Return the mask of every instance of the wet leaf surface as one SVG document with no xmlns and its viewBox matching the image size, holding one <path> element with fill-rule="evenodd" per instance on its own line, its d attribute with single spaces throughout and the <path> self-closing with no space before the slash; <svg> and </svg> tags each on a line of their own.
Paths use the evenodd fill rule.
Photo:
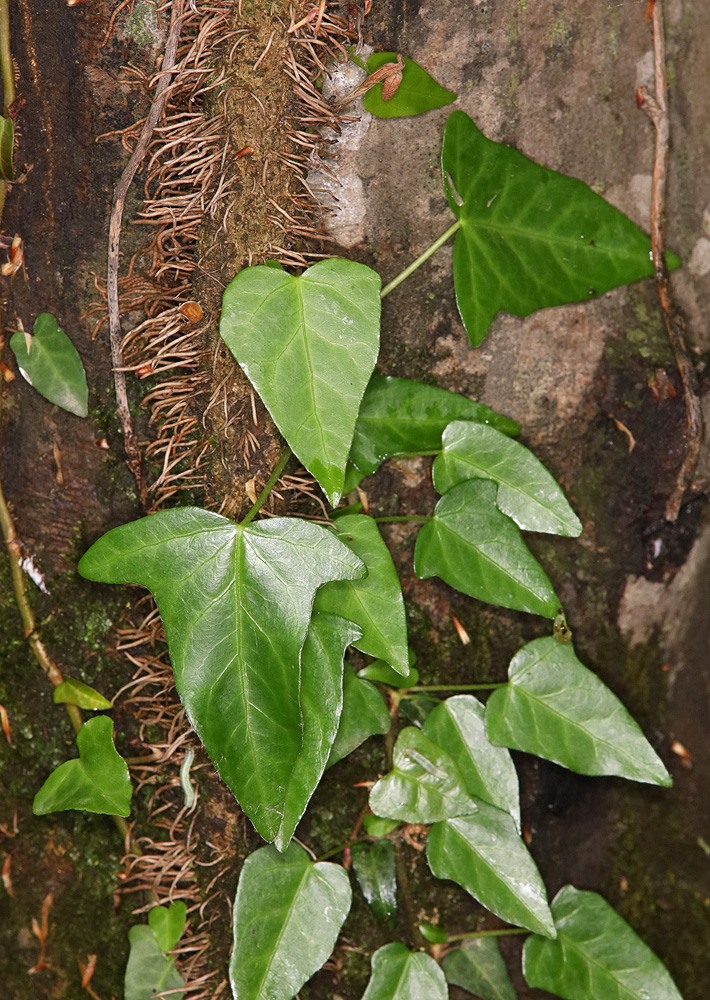
<svg viewBox="0 0 710 1000">
<path fill-rule="evenodd" d="M 362 1000 L 448 1000 L 448 991 L 445 978 L 438 964 L 430 956 L 420 952 L 412 953 L 402 944 L 396 943 L 387 945 L 377 950 L 372 957 L 372 974 Z"/>
</svg>

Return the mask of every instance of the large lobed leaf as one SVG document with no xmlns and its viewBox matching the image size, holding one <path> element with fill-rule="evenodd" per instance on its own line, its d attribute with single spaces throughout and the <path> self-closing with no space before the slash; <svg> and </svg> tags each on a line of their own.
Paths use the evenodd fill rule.
<svg viewBox="0 0 710 1000">
<path fill-rule="evenodd" d="M 485 719 L 488 736 L 493 743 L 532 753 L 583 774 L 594 775 L 616 775 L 642 782 L 670 786 L 673 780 L 639 727 L 618 699 L 595 674 L 580 663 L 571 646 L 549 637 L 532 641 L 519 650 L 509 665 L 509 684 L 493 692 L 486 705 Z"/>
<path fill-rule="evenodd" d="M 192 724 L 219 771 L 262 836 L 284 845 L 303 797 L 303 785 L 294 769 L 307 751 L 304 747 L 304 714 L 309 713 L 308 702 L 301 694 L 301 657 L 316 589 L 328 580 L 353 578 L 365 572 L 361 561 L 327 529 L 298 519 L 278 518 L 242 526 L 213 513 L 190 507 L 161 512 L 112 530 L 95 543 L 78 564 L 83 576 L 108 583 L 139 583 L 152 591 L 163 621 L 179 693 Z M 320 765 L 321 753 L 309 765 L 314 775 Z"/>
<path fill-rule="evenodd" d="M 558 936 L 554 941 L 534 935 L 526 941 L 523 956 L 523 972 L 528 985 L 551 992 L 565 1000 L 589 1000 L 596 997 L 606 1000 L 683 1000 L 668 972 L 659 959 L 602 897 L 593 892 L 581 891 L 568 884 L 563 887 L 551 904 Z"/>
<path fill-rule="evenodd" d="M 516 992 L 501 954 L 498 940 L 494 937 L 482 937 L 463 941 L 461 946 L 448 952 L 445 956 L 442 963 L 447 982 L 459 986 L 483 1000 L 516 1000 Z"/>
<path fill-rule="evenodd" d="M 362 1000 L 448 1000 L 448 991 L 445 976 L 432 957 L 421 952 L 412 953 L 403 944 L 393 943 L 380 948 L 372 956 L 372 974 Z"/>
<path fill-rule="evenodd" d="M 416 63 L 403 56 L 404 65 L 401 81 L 394 94 L 387 102 L 382 99 L 382 84 L 378 84 L 366 93 L 364 99 L 364 108 L 377 117 L 388 118 L 417 115 L 449 104 L 455 100 L 457 95 L 440 86 L 431 76 Z M 384 64 L 397 62 L 397 52 L 379 52 L 371 54 L 367 63 L 367 74 L 372 74 Z"/>
<path fill-rule="evenodd" d="M 303 848 L 293 842 L 282 855 L 272 846 L 261 848 L 248 857 L 241 871 L 233 912 L 234 945 L 230 961 L 230 978 L 234 1000 L 290 1000 L 329 957 L 351 904 L 351 890 L 347 874 L 341 866 L 326 862 L 313 863 Z"/>
<path fill-rule="evenodd" d="M 462 224 L 455 241 L 453 266 L 457 305 L 473 346 L 480 344 L 497 312 L 503 310 L 523 317 L 543 307 L 584 300 L 651 274 L 650 239 L 625 216 L 581 182 L 542 167 L 514 149 L 487 139 L 463 111 L 454 111 L 447 120 L 442 153 L 444 188 L 452 210 Z M 669 254 L 669 265 L 677 265 L 678 260 Z"/>
<path fill-rule="evenodd" d="M 343 490 L 346 465 L 359 407 L 379 351 L 380 297 L 381 280 L 375 271 L 357 262 L 336 258 L 318 262 L 296 277 L 279 268 L 262 265 L 243 269 L 228 286 L 224 294 L 220 330 L 221 336 L 259 394 L 294 453 L 319 482 L 333 507 L 337 505 Z"/>
<path fill-rule="evenodd" d="M 57 320 L 52 314 L 42 313 L 36 319 L 31 337 L 22 332 L 14 333 L 9 342 L 23 377 L 47 400 L 80 417 L 86 417 L 88 412 L 88 390 L 84 368 L 80 357 L 68 336 L 60 327 Z"/>
</svg>

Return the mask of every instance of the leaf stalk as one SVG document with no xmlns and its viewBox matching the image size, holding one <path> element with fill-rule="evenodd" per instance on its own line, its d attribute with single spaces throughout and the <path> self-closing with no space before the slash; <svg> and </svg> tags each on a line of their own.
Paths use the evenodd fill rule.
<svg viewBox="0 0 710 1000">
<path fill-rule="evenodd" d="M 456 233 L 461 226 L 460 220 L 458 220 L 439 237 L 418 257 L 381 290 L 381 298 L 383 299 L 423 264 L 445 243 Z"/>
<path fill-rule="evenodd" d="M 265 486 L 254 504 L 240 524 L 244 526 L 250 523 L 262 507 L 276 484 L 292 454 L 292 450 L 287 447 L 271 474 Z"/>
</svg>

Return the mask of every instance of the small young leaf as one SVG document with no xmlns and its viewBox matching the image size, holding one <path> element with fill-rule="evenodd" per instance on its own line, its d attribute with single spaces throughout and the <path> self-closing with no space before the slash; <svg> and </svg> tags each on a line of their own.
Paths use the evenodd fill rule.
<svg viewBox="0 0 710 1000">
<path fill-rule="evenodd" d="M 480 423 L 457 421 L 448 425 L 443 435 L 443 450 L 433 464 L 433 481 L 438 492 L 443 493 L 464 480 L 478 478 L 491 479 L 499 485 L 496 502 L 500 510 L 514 520 L 522 530 L 544 532 L 577 538 L 583 528 L 554 478 L 527 448 L 491 427 Z"/>
<path fill-rule="evenodd" d="M 448 934 L 443 928 L 434 925 L 423 923 L 425 924 L 419 924 L 419 929 L 425 940 L 432 944 L 445 944 L 448 940 Z"/>
<path fill-rule="evenodd" d="M 168 990 L 170 999 L 182 1000 L 184 993 L 184 980 L 175 967 L 173 958 L 164 954 L 150 926 L 136 925 L 129 929 L 130 952 L 124 980 L 124 1000 L 154 1000 L 165 995 Z"/>
<path fill-rule="evenodd" d="M 358 844 L 351 848 L 352 866 L 361 889 L 366 900 L 379 920 L 393 925 L 396 912 L 397 885 L 395 863 L 395 847 L 391 840 L 382 839 L 371 845 Z"/>
<path fill-rule="evenodd" d="M 520 430 L 519 425 L 485 406 L 454 392 L 402 378 L 386 377 L 374 374 L 368 385 L 359 410 L 350 456 L 351 461 L 363 476 L 373 474 L 385 459 L 416 453 L 440 450 L 442 446 L 442 434 L 449 423 L 458 419 L 490 424 L 505 434 L 516 435 Z"/>
<path fill-rule="evenodd" d="M 384 818 L 378 817 L 371 813 L 367 813 L 363 819 L 363 825 L 369 836 L 376 838 L 386 837 L 391 832 L 396 829 L 399 824 L 397 820 L 391 820 Z"/>
<path fill-rule="evenodd" d="M 162 951 L 167 952 L 175 947 L 183 933 L 185 928 L 187 907 L 183 901 L 178 901 L 167 906 L 155 906 L 150 910 L 148 915 L 149 925 Z"/>
<path fill-rule="evenodd" d="M 483 937 L 464 941 L 461 946 L 447 953 L 443 960 L 443 968 L 448 983 L 459 986 L 483 1000 L 516 1000 L 516 993 L 500 951 L 499 942 L 495 937 Z"/>
<path fill-rule="evenodd" d="M 497 489 L 493 482 L 475 478 L 459 484 L 447 492 L 436 506 L 433 518 L 422 527 L 416 540 L 414 559 L 415 574 L 421 579 L 435 576 L 464 593 L 489 603 L 554 618 L 560 605 L 548 578 L 523 541 L 519 529 L 512 520 L 500 512 L 495 501 Z"/>
<path fill-rule="evenodd" d="M 450 819 L 432 826 L 427 841 L 427 860 L 435 877 L 454 880 L 487 908 L 507 922 L 524 927 L 541 934 L 554 937 L 555 929 L 547 902 L 544 884 L 533 860 L 518 833 L 510 814 L 479 800 L 477 814 Z"/>
<path fill-rule="evenodd" d="M 35 815 L 75 809 L 94 813 L 123 816 L 129 816 L 132 788 L 127 765 L 115 749 L 112 738 L 113 723 L 106 715 L 88 719 L 76 735 L 80 758 L 67 761 L 51 773 L 34 798 L 33 811 Z"/>
<path fill-rule="evenodd" d="M 409 721 L 419 728 L 423 727 L 432 711 L 441 704 L 440 699 L 418 695 L 405 697 L 400 703 L 400 717 Z"/>
<path fill-rule="evenodd" d="M 368 654 L 385 660 L 398 675 L 406 675 L 408 671 L 407 631 L 404 604 L 400 582 L 389 552 L 373 519 L 364 514 L 341 516 L 337 521 L 337 537 L 363 561 L 369 574 L 363 579 L 330 583 L 321 588 L 316 595 L 314 610 L 340 615 L 358 625 L 362 633 L 361 637 L 353 640 L 353 646 Z"/>
<path fill-rule="evenodd" d="M 54 703 L 67 703 L 76 705 L 81 708 L 88 710 L 105 710 L 111 708 L 111 703 L 103 696 L 93 688 L 73 678 L 68 678 L 54 688 L 53 697 Z"/>
<path fill-rule="evenodd" d="M 452 758 L 414 727 L 407 727 L 400 732 L 394 748 L 392 771 L 379 780 L 370 792 L 370 808 L 377 815 L 412 823 L 426 824 L 453 817 L 476 813 L 476 805 L 466 792 L 463 778 Z"/>
<path fill-rule="evenodd" d="M 432 957 L 421 952 L 412 953 L 403 944 L 393 943 L 380 948 L 372 955 L 372 974 L 361 1000 L 448 1000 L 448 989 L 444 975 L 439 966 Z"/>
<path fill-rule="evenodd" d="M 397 688 L 406 688 L 414 686 L 418 683 L 419 675 L 417 669 L 413 666 L 414 658 L 411 648 L 408 652 L 408 672 L 404 675 L 397 673 L 384 660 L 377 660 L 369 664 L 358 673 L 359 677 L 378 683 Z"/>
<path fill-rule="evenodd" d="M 87 578 L 109 583 L 138 583 L 152 590 L 164 624 L 178 691 L 192 724 L 219 771 L 264 839 L 273 840 L 280 834 L 292 771 L 303 750 L 303 704 L 301 694 L 301 651 L 305 641 L 316 589 L 329 580 L 355 577 L 365 572 L 362 562 L 327 529 L 296 518 L 275 518 L 242 526 L 216 514 L 190 507 L 163 511 L 110 531 L 91 547 L 79 563 L 79 572 Z"/>
<path fill-rule="evenodd" d="M 11 183 L 15 180 L 13 160 L 14 150 L 14 123 L 12 118 L 6 117 L 0 117 L 0 180 Z"/>
<path fill-rule="evenodd" d="M 597 676 L 581 664 L 570 644 L 563 644 L 550 637 L 532 641 L 517 652 L 509 667 L 509 685 L 493 692 L 486 705 L 485 722 L 489 739 L 497 744 L 531 753 L 583 774 L 594 775 L 615 775 L 642 782 L 670 786 L 673 780 L 639 727 L 618 699 Z"/>
<path fill-rule="evenodd" d="M 466 113 L 455 110 L 447 120 L 442 153 L 444 186 L 450 207 L 461 223 L 454 245 L 454 281 L 458 308 L 472 344 L 478 347 L 500 309 L 522 317 L 544 307 L 588 299 L 653 273 L 650 257 L 650 239 L 625 216 L 581 182 L 542 167 L 511 148 L 486 139 Z M 678 259 L 669 254 L 669 266 L 677 266 Z"/>
<path fill-rule="evenodd" d="M 330 753 L 327 766 L 331 766 L 349 754 L 372 735 L 383 735 L 389 731 L 391 722 L 387 707 L 379 691 L 370 683 L 357 677 L 350 667 L 346 665 L 343 678 L 343 703 L 338 731 Z"/>
<path fill-rule="evenodd" d="M 551 992 L 565 1000 L 588 1000 L 592 997 L 621 1000 L 683 1000 L 665 967 L 659 959 L 602 897 L 593 892 L 581 891 L 568 884 L 563 887 L 552 902 L 552 911 L 557 931 L 557 939 L 553 941 L 533 935 L 526 941 L 523 954 L 523 974 L 528 985 Z"/>
<path fill-rule="evenodd" d="M 321 485 L 332 506 L 337 506 L 343 491 L 346 465 L 358 410 L 379 351 L 380 277 L 372 269 L 353 261 L 335 258 L 318 262 L 297 277 L 265 265 L 246 268 L 235 277 L 224 293 L 220 330 L 221 336 L 255 388 L 293 451 Z"/>
<path fill-rule="evenodd" d="M 394 94 L 388 101 L 384 101 L 382 95 L 382 84 L 378 84 L 367 92 L 364 97 L 364 106 L 367 111 L 379 118 L 390 118 L 417 115 L 446 105 L 456 100 L 457 95 L 443 88 L 416 63 L 403 56 L 404 66 L 401 81 Z M 397 61 L 397 52 L 379 52 L 371 54 L 367 63 L 367 72 L 371 75 L 383 65 Z"/>
<path fill-rule="evenodd" d="M 234 945 L 230 961 L 230 978 L 234 1000 L 290 1000 L 329 957 L 351 904 L 351 891 L 348 876 L 341 866 L 326 862 L 313 863 L 303 849 L 293 841 L 282 855 L 271 845 L 251 853 L 244 864 L 240 876 L 234 905 L 233 920 Z"/>
<path fill-rule="evenodd" d="M 466 789 L 471 796 L 482 799 L 509 813 L 514 819 L 517 829 L 521 830 L 518 777 L 508 750 L 492 745 L 486 734 L 484 722 L 484 706 L 472 695 L 459 695 L 448 699 L 433 710 L 424 724 L 423 731 L 426 736 L 449 753 L 457 765 L 465 781 Z"/>
<path fill-rule="evenodd" d="M 83 364 L 77 351 L 52 314 L 42 313 L 37 318 L 34 325 L 34 331 L 28 351 L 26 334 L 19 332 L 12 335 L 10 344 L 23 377 L 47 400 L 80 417 L 86 417 L 88 413 L 88 391 Z"/>
</svg>

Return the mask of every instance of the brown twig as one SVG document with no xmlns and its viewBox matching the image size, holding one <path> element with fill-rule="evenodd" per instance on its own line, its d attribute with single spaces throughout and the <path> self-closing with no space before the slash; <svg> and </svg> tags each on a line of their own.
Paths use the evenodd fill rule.
<svg viewBox="0 0 710 1000">
<path fill-rule="evenodd" d="M 656 2 L 651 9 L 654 61 L 654 96 L 645 88 L 640 88 L 637 95 L 638 103 L 648 114 L 655 128 L 655 141 L 652 192 L 651 221 L 652 251 L 655 283 L 669 339 L 672 346 L 683 385 L 688 431 L 684 458 L 677 476 L 676 485 L 666 504 L 665 516 L 669 522 L 677 519 L 684 493 L 692 481 L 698 459 L 703 431 L 703 423 L 697 375 L 685 343 L 686 326 L 685 319 L 673 300 L 665 252 L 664 216 L 669 150 L 669 127 L 662 5 Z"/>
<path fill-rule="evenodd" d="M 160 78 L 156 86 L 155 95 L 138 141 L 115 189 L 110 224 L 107 275 L 107 292 L 111 351 L 118 414 L 123 431 L 127 462 L 136 480 L 141 506 L 145 509 L 148 504 L 147 489 L 142 471 L 139 443 L 133 427 L 128 401 L 122 352 L 118 282 L 120 238 L 125 198 L 135 175 L 146 154 L 155 128 L 160 118 L 176 60 L 182 22 L 182 0 L 177 0 L 173 6 L 171 26 L 162 63 Z"/>
</svg>

